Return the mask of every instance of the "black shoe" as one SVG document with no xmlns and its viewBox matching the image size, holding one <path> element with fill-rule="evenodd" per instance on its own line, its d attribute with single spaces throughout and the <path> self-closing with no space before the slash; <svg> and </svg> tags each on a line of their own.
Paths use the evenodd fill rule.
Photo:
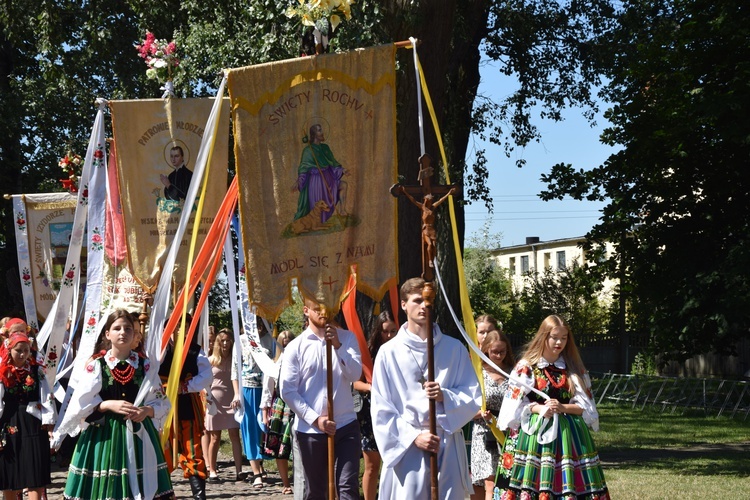
<svg viewBox="0 0 750 500">
<path fill-rule="evenodd" d="M 220 477 L 217 475 L 215 476 L 210 476 L 208 477 L 207 482 L 212 483 L 219 483 L 222 481 Z"/>
<path fill-rule="evenodd" d="M 205 480 L 197 476 L 190 476 L 188 479 L 190 484 L 194 500 L 206 500 L 205 484 Z"/>
</svg>

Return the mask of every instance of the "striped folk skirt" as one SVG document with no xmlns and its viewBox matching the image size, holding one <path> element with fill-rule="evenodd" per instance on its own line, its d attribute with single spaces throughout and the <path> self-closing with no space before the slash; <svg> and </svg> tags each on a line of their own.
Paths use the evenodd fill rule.
<svg viewBox="0 0 750 500">
<path fill-rule="evenodd" d="M 127 428 L 124 420 L 120 415 L 107 414 L 102 425 L 91 425 L 81 434 L 72 457 L 63 498 L 78 500 L 112 499 L 123 500 L 135 498 L 130 488 L 127 461 L 128 452 L 126 439 Z M 144 425 L 146 432 L 156 451 L 158 488 L 155 498 L 174 498 L 171 481 L 160 442 L 158 433 L 149 417 L 139 425 Z M 142 442 L 138 436 L 134 436 L 136 462 L 139 486 L 143 489 Z"/>
</svg>

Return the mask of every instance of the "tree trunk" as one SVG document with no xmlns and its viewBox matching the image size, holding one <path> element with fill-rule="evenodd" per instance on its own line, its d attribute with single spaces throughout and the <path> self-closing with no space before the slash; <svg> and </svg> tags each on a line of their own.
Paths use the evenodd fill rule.
<svg viewBox="0 0 750 500">
<path fill-rule="evenodd" d="M 11 42 L 5 38 L 0 29 L 0 107 L 3 111 L 0 117 L 0 185 L 6 194 L 22 193 L 20 175 L 21 169 L 20 158 L 21 142 L 20 133 L 21 125 L 13 121 L 22 115 L 16 111 L 21 106 L 11 87 L 11 81 L 14 64 L 15 49 Z M 4 262 L 2 278 L 6 285 L 0 288 L 0 300 L 5 306 L 5 315 L 23 313 L 23 304 L 17 267 L 16 244 L 12 204 L 11 200 L 3 200 L 2 218 L 0 222 L 0 232 L 3 236 L 3 240 L 0 244 L 0 261 Z"/>
<path fill-rule="evenodd" d="M 420 40 L 418 52 L 446 151 L 451 181 L 455 183 L 462 181 L 465 164 L 464 160 L 471 131 L 472 106 L 479 82 L 480 41 L 486 36 L 489 1 L 424 1 L 411 8 L 399 1 L 387 2 L 386 11 L 394 14 L 388 17 L 393 24 L 388 30 L 396 40 L 405 40 L 412 36 Z M 404 70 L 399 73 L 397 85 L 398 106 L 398 155 L 400 182 L 415 185 L 419 168 L 420 146 L 416 84 L 412 50 L 402 50 L 397 54 L 398 66 Z M 421 212 L 406 199 L 399 199 L 398 217 L 399 271 L 399 282 L 421 274 Z M 438 251 L 439 269 L 451 304 L 461 318 L 460 302 L 455 254 L 447 202 L 437 211 Z M 432 184 L 445 183 L 439 146 L 427 106 L 423 105 L 425 149 L 436 161 L 436 172 Z M 448 333 L 456 334 L 450 314 L 444 306 L 439 293 L 436 311 L 436 320 Z M 464 235 L 464 209 L 456 202 L 457 229 L 462 250 Z M 453 199 L 462 200 L 463 186 Z"/>
</svg>

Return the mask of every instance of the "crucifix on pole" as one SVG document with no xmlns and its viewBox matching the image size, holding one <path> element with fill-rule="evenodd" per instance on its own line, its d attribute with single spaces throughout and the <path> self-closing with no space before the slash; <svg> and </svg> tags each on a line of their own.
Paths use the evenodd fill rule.
<svg viewBox="0 0 750 500">
<path fill-rule="evenodd" d="M 457 191 L 458 187 L 454 185 L 432 185 L 431 181 L 434 171 L 432 164 L 432 158 L 427 154 L 423 154 L 419 159 L 420 168 L 418 176 L 419 185 L 408 185 L 396 184 L 391 187 L 390 192 L 395 198 L 402 194 L 414 205 L 420 208 L 422 220 L 421 232 L 422 254 L 422 278 L 426 281 L 422 292 L 427 318 L 427 382 L 433 382 L 435 373 L 433 327 L 434 313 L 433 309 L 436 292 L 434 286 L 434 264 L 436 253 L 437 233 L 434 225 L 436 208 Z M 435 500 L 439 499 L 438 490 L 438 473 L 437 452 L 430 452 L 431 498 Z M 436 422 L 436 404 L 434 399 L 429 399 L 429 429 L 431 434 L 437 435 Z M 433 201 L 436 195 L 441 196 L 437 201 Z M 421 197 L 422 202 L 418 201 L 417 197 Z"/>
</svg>

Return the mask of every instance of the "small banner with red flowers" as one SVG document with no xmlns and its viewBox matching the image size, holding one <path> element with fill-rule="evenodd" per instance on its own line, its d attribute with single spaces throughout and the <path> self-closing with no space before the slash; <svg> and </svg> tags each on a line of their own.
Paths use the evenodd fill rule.
<svg viewBox="0 0 750 500">
<path fill-rule="evenodd" d="M 197 248 L 201 245 L 227 190 L 228 137 L 229 133 L 229 106 L 223 106 L 215 147 L 210 158 L 210 175 L 207 181 L 202 216 L 197 225 L 193 223 L 199 200 L 191 207 L 184 206 L 187 193 L 193 179 L 193 171 L 214 99 L 166 99 L 110 101 L 114 138 L 117 145 L 117 172 L 129 268 L 136 282 L 147 291 L 154 291 L 184 209 L 193 214 L 181 245 L 173 278 L 173 283 L 184 284 L 192 227 L 198 227 Z"/>
<path fill-rule="evenodd" d="M 13 195 L 13 208 L 15 232 L 18 249 L 17 253 L 19 274 L 27 322 L 31 327 L 38 329 L 48 315 L 62 283 L 77 201 L 77 197 L 69 193 L 45 193 L 37 194 Z"/>
</svg>

